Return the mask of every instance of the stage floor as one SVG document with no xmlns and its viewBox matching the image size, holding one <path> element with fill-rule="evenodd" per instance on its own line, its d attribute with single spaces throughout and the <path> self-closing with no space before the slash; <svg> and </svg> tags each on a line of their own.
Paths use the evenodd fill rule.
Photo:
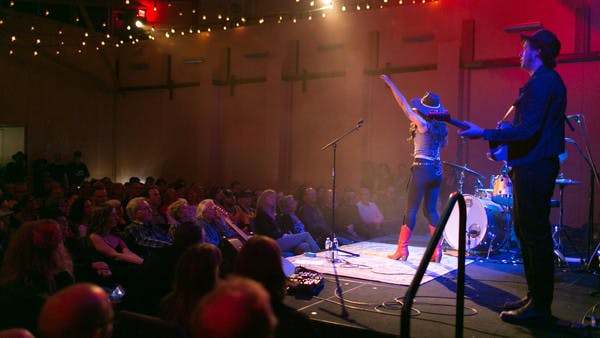
<svg viewBox="0 0 600 338">
<path fill-rule="evenodd" d="M 584 317 L 594 314 L 600 320 L 600 307 L 593 313 L 594 306 L 600 302 L 600 280 L 598 275 L 582 271 L 581 263 L 574 263 L 555 269 L 555 294 L 552 313 L 562 321 L 554 326 L 531 328 L 504 323 L 499 318 L 500 307 L 504 302 L 515 300 L 526 294 L 526 287 L 522 266 L 517 259 L 499 254 L 489 260 L 479 259 L 466 267 L 464 324 L 464 337 L 600 337 L 600 329 L 574 329 L 565 327 L 563 321 L 590 324 L 590 320 Z M 285 303 L 308 315 L 313 320 L 322 337 L 348 335 L 355 337 L 374 337 L 400 334 L 400 307 L 395 299 L 402 299 L 408 287 L 404 286 L 345 277 L 338 277 L 343 296 L 343 302 L 348 314 L 346 318 L 341 315 L 343 311 L 340 298 L 336 293 L 336 277 L 327 274 L 324 288 L 319 295 L 310 299 L 298 299 L 287 295 Z M 456 270 L 455 270 L 420 286 L 414 304 L 410 327 L 411 337 L 455 337 Z"/>
</svg>

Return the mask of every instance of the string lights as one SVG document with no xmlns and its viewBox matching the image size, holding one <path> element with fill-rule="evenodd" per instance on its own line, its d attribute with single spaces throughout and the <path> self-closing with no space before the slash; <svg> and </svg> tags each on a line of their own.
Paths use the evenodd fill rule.
<svg viewBox="0 0 600 338">
<path fill-rule="evenodd" d="M 96 31 L 85 31 L 79 37 L 72 33 L 65 34 L 65 24 L 52 19 L 56 11 L 54 7 L 42 8 L 37 11 L 40 19 L 28 26 L 28 30 L 22 29 L 23 15 L 17 9 L 19 0 L 12 0 L 8 2 L 9 11 L 0 11 L 0 52 L 5 50 L 8 55 L 23 53 L 38 56 L 43 48 L 48 54 L 63 55 L 69 51 L 80 54 L 90 51 L 98 52 L 108 48 L 121 48 L 129 44 L 134 45 L 143 40 L 171 39 L 196 34 L 209 34 L 214 30 L 226 31 L 250 25 L 274 23 L 280 24 L 288 22 L 294 24 L 302 20 L 308 21 L 325 20 L 332 14 L 337 13 L 344 14 L 366 10 L 389 8 L 399 6 L 435 3 L 440 0 L 342 0 L 338 1 L 326 0 L 288 0 L 288 11 L 262 15 L 253 18 L 234 14 L 229 10 L 215 13 L 203 8 L 183 9 L 173 5 L 170 0 L 141 0 L 135 1 L 123 0 L 124 5 L 128 7 L 143 5 L 138 11 L 146 14 L 146 9 L 153 9 L 149 12 L 155 20 L 147 23 L 140 21 L 127 22 L 123 27 L 127 34 L 112 36 L 115 31 L 114 17 L 96 24 Z M 166 29 L 160 19 L 177 17 L 179 22 L 189 22 L 180 28 L 173 26 Z M 75 31 L 82 26 L 80 19 L 81 13 L 77 13 L 72 17 L 70 32 Z M 1 48 L 2 41 L 8 41 L 8 49 Z"/>
</svg>

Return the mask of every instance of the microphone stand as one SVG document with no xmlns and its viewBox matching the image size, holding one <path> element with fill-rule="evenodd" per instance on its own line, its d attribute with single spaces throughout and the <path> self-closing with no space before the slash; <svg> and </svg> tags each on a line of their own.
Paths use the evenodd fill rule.
<svg viewBox="0 0 600 338">
<path fill-rule="evenodd" d="M 591 247 L 593 239 L 594 209 L 594 199 L 595 183 L 600 185 L 600 181 L 595 163 L 593 159 L 587 134 L 582 126 L 581 118 L 579 114 L 576 119 L 586 150 L 587 157 L 583 152 L 577 143 L 573 142 L 578 152 L 582 157 L 584 159 L 590 170 L 589 196 L 588 219 L 586 254 L 586 257 L 589 257 L 587 263 L 586 268 L 587 272 L 591 270 L 591 264 L 596 253 L 600 247 L 600 242 L 596 247 L 592 253 L 591 251 Z"/>
<path fill-rule="evenodd" d="M 362 127 L 364 123 L 364 119 L 361 118 L 357 123 L 357 125 L 342 135 L 336 138 L 321 148 L 321 151 L 325 150 L 331 147 L 333 151 L 333 156 L 332 179 L 332 223 L 331 221 L 332 232 L 332 237 L 331 235 L 332 243 L 335 236 L 335 224 L 336 196 L 336 157 L 337 143 L 350 134 L 358 130 Z M 351 256 L 358 257 L 361 255 L 340 249 L 336 247 L 332 249 L 351 255 Z"/>
</svg>

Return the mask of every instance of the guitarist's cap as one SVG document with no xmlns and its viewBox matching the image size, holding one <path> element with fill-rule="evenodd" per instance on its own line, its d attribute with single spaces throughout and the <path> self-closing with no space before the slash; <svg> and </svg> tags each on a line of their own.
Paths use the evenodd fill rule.
<svg viewBox="0 0 600 338">
<path fill-rule="evenodd" d="M 527 41 L 531 44 L 533 48 L 540 49 L 542 53 L 541 58 L 544 64 L 548 67 L 554 68 L 556 64 L 555 58 L 560 54 L 561 44 L 555 34 L 548 30 L 544 29 L 540 29 L 535 32 L 531 35 L 521 34 L 521 41 Z"/>
<path fill-rule="evenodd" d="M 439 96 L 435 93 L 431 92 L 427 92 L 423 97 L 419 98 L 413 98 L 411 101 L 412 106 L 417 109 L 418 112 L 425 115 L 429 115 L 431 113 L 444 113 L 448 111 L 441 105 Z"/>
</svg>

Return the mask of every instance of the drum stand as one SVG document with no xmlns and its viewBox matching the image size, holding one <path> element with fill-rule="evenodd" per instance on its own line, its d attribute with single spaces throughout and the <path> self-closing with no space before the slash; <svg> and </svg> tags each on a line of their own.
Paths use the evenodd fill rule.
<svg viewBox="0 0 600 338">
<path fill-rule="evenodd" d="M 557 259 L 557 263 L 559 266 L 563 263 L 566 263 L 566 259 L 564 255 L 561 251 L 562 247 L 561 238 L 561 231 L 563 227 L 564 202 L 563 190 L 565 185 L 559 184 L 559 223 L 554 225 L 553 228 L 552 237 L 554 245 L 554 253 Z"/>
<path fill-rule="evenodd" d="M 557 267 L 568 266 L 568 262 L 565 256 L 562 251 L 563 249 L 561 237 L 561 233 L 564 229 L 563 219 L 564 213 L 564 196 L 563 191 L 565 186 L 573 183 L 574 181 L 563 179 L 558 179 L 557 183 L 559 187 L 559 223 L 553 226 L 552 238 L 554 245 L 554 253 L 557 259 Z M 570 242 L 570 239 L 564 231 L 565 238 Z M 576 251 L 578 256 L 580 256 L 579 252 Z"/>
</svg>

